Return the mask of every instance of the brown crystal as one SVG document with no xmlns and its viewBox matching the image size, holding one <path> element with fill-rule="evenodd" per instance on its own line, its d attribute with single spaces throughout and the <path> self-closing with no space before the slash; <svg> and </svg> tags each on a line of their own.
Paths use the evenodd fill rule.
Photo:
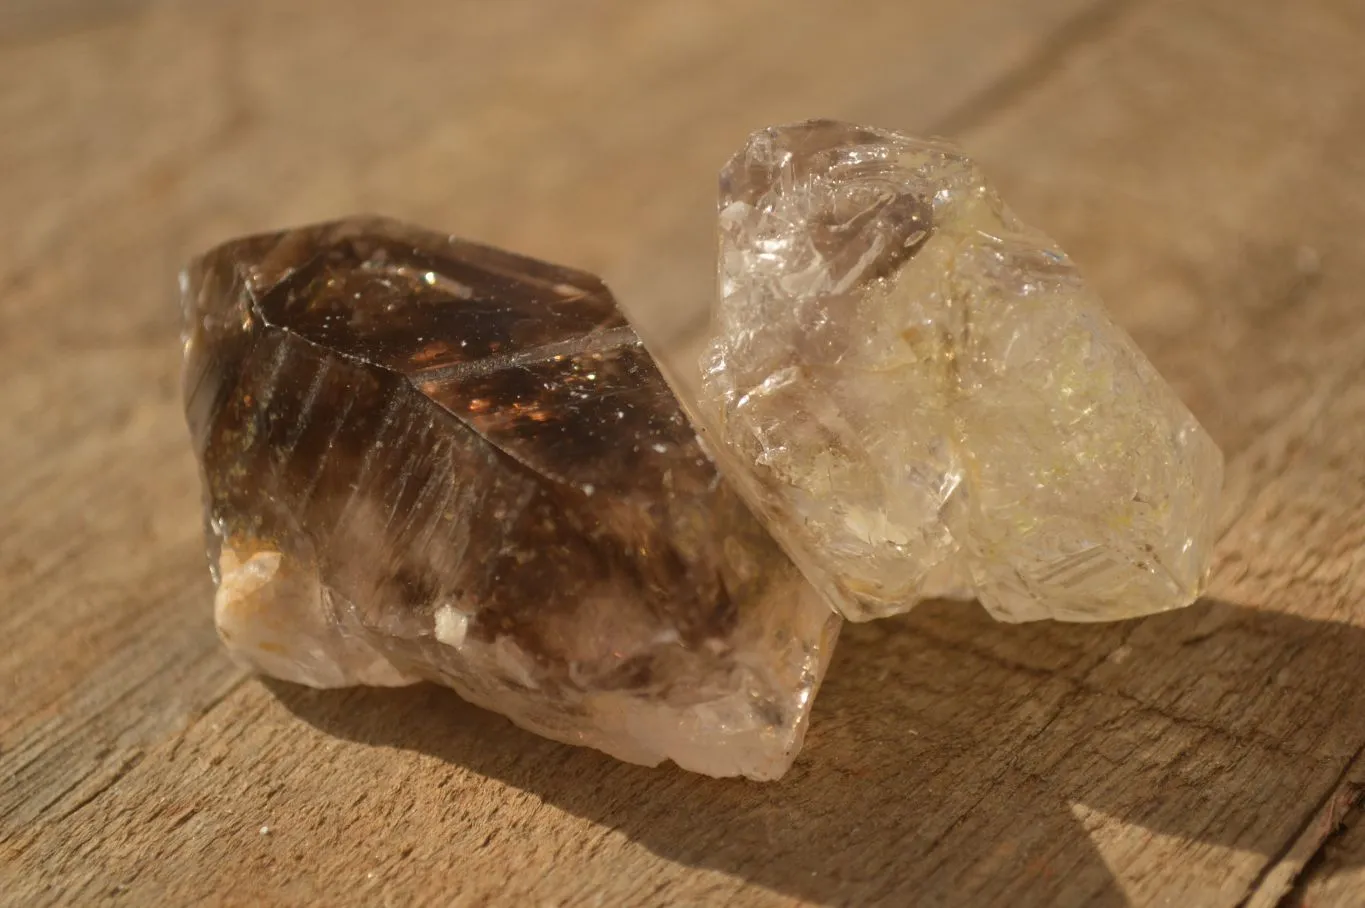
<svg viewBox="0 0 1365 908">
<path fill-rule="evenodd" d="M 185 278 L 187 418 L 202 469 L 218 628 L 233 655 L 259 671 L 314 687 L 436 680 L 542 734 L 652 765 L 666 758 L 707 774 L 775 778 L 795 757 L 838 622 L 716 471 L 659 372 L 601 281 L 589 275 L 377 218 L 354 219 L 230 242 L 193 263 Z"/>
</svg>

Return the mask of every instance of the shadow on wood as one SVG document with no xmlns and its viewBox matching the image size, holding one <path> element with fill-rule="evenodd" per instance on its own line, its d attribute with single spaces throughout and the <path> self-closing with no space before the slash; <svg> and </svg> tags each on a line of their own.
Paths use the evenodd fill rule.
<svg viewBox="0 0 1365 908">
<path fill-rule="evenodd" d="M 995 625 L 975 606 L 930 603 L 903 619 L 849 627 L 816 708 L 806 750 L 784 781 L 767 784 L 702 778 L 673 769 L 624 768 L 596 752 L 557 745 L 526 733 L 432 685 L 393 690 L 314 691 L 272 681 L 266 683 L 290 711 L 329 734 L 369 744 L 424 752 L 502 781 L 629 837 L 669 860 L 740 876 L 781 893 L 833 904 L 1005 903 L 1127 905 L 1144 881 L 1123 878 L 1128 856 L 1197 841 L 1273 860 L 1306 820 L 1303 807 L 1325 797 L 1307 779 L 1335 778 L 1353 755 L 1349 743 L 1359 732 L 1361 696 L 1349 694 L 1365 656 L 1365 633 L 1345 625 L 1317 622 L 1222 602 L 1205 602 L 1185 611 L 1117 625 Z M 1105 854 L 1092 845 L 1091 828 L 1115 823 L 1125 832 L 1105 836 Z M 1345 703 L 1336 715 L 1322 716 L 1321 702 Z M 1321 763 L 1325 772 L 1303 772 L 1304 761 Z"/>
</svg>

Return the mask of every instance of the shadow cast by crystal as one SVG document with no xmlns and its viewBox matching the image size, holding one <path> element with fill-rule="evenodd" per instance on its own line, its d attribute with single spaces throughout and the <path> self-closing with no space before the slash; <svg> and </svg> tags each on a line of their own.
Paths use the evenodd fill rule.
<svg viewBox="0 0 1365 908">
<path fill-rule="evenodd" d="M 1365 714 L 1365 697 L 1354 693 L 1356 668 L 1365 658 L 1365 632 L 1217 601 L 1167 615 L 1115 625 L 995 625 L 973 606 L 930 603 L 903 619 L 849 627 L 816 708 L 806 751 L 782 782 L 758 784 L 624 765 L 589 750 L 568 748 L 531 735 L 437 687 L 319 691 L 266 681 L 287 709 L 330 735 L 425 753 L 533 793 L 559 808 L 620 832 L 671 861 L 736 874 L 775 891 L 829 904 L 1021 903 L 1127 905 L 1123 886 L 1088 830 L 1110 823 L 1271 857 L 1305 822 L 1302 806 L 1323 796 L 1297 788 L 1288 765 L 1320 760 L 1329 779 L 1350 759 L 1349 737 Z M 1306 711 L 1294 707 L 1330 690 L 1347 705 L 1329 726 L 1303 727 Z M 627 802 L 604 795 L 625 782 L 656 795 Z M 1161 688 L 1175 667 L 1180 676 L 1200 680 L 1177 691 Z M 1274 698 L 1259 696 L 1269 684 L 1290 688 Z M 910 799 L 888 800 L 887 791 L 913 792 Z M 1256 821 L 1267 815 L 1285 818 L 1278 826 Z"/>
</svg>

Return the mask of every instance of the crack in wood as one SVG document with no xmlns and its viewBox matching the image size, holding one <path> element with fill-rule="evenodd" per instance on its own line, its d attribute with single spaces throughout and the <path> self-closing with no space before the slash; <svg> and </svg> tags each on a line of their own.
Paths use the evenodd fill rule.
<svg viewBox="0 0 1365 908">
<path fill-rule="evenodd" d="M 1334 842 L 1344 834 L 1352 823 L 1359 821 L 1359 814 L 1365 803 L 1365 783 L 1347 783 L 1328 800 L 1326 816 L 1322 818 L 1326 830 L 1315 850 L 1307 859 L 1295 877 L 1291 886 L 1277 904 L 1286 908 L 1296 908 L 1304 904 L 1307 888 L 1318 874 Z"/>
<path fill-rule="evenodd" d="M 1332 840 L 1343 832 L 1352 813 L 1361 807 L 1365 784 L 1354 779 L 1365 765 L 1365 743 L 1345 763 L 1337 778 L 1327 791 L 1305 814 L 1303 819 L 1281 849 L 1271 856 L 1235 908 L 1278 908 L 1295 904 L 1292 897 L 1296 891 L 1301 893 L 1312 880 L 1311 868 L 1322 863 Z"/>
</svg>

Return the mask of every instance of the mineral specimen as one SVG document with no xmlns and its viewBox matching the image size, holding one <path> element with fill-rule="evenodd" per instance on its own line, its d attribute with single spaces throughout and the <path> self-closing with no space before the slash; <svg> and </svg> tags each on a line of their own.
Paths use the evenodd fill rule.
<svg viewBox="0 0 1365 908">
<path fill-rule="evenodd" d="M 996 618 L 1014 621 L 1048 617 L 1082 621 L 1122 618 L 1187 605 L 1202 591 L 1223 467 L 1219 449 L 1125 333 L 1113 323 L 1060 248 L 1009 212 L 973 162 L 949 145 L 827 120 L 758 131 L 722 171 L 720 210 L 720 292 L 703 361 L 702 419 L 727 470 L 800 566 L 848 618 L 861 619 L 899 612 L 932 595 L 975 595 Z"/>
<path fill-rule="evenodd" d="M 660 374 L 600 281 L 588 275 L 380 219 L 360 218 L 226 243 L 195 262 L 185 276 L 185 402 L 193 443 L 201 464 L 218 631 L 235 658 L 268 675 L 319 687 L 435 680 L 537 732 L 648 765 L 669 758 L 685 768 L 716 775 L 780 776 L 800 747 L 811 703 L 834 643 L 839 621 L 714 468 Z"/>
</svg>

